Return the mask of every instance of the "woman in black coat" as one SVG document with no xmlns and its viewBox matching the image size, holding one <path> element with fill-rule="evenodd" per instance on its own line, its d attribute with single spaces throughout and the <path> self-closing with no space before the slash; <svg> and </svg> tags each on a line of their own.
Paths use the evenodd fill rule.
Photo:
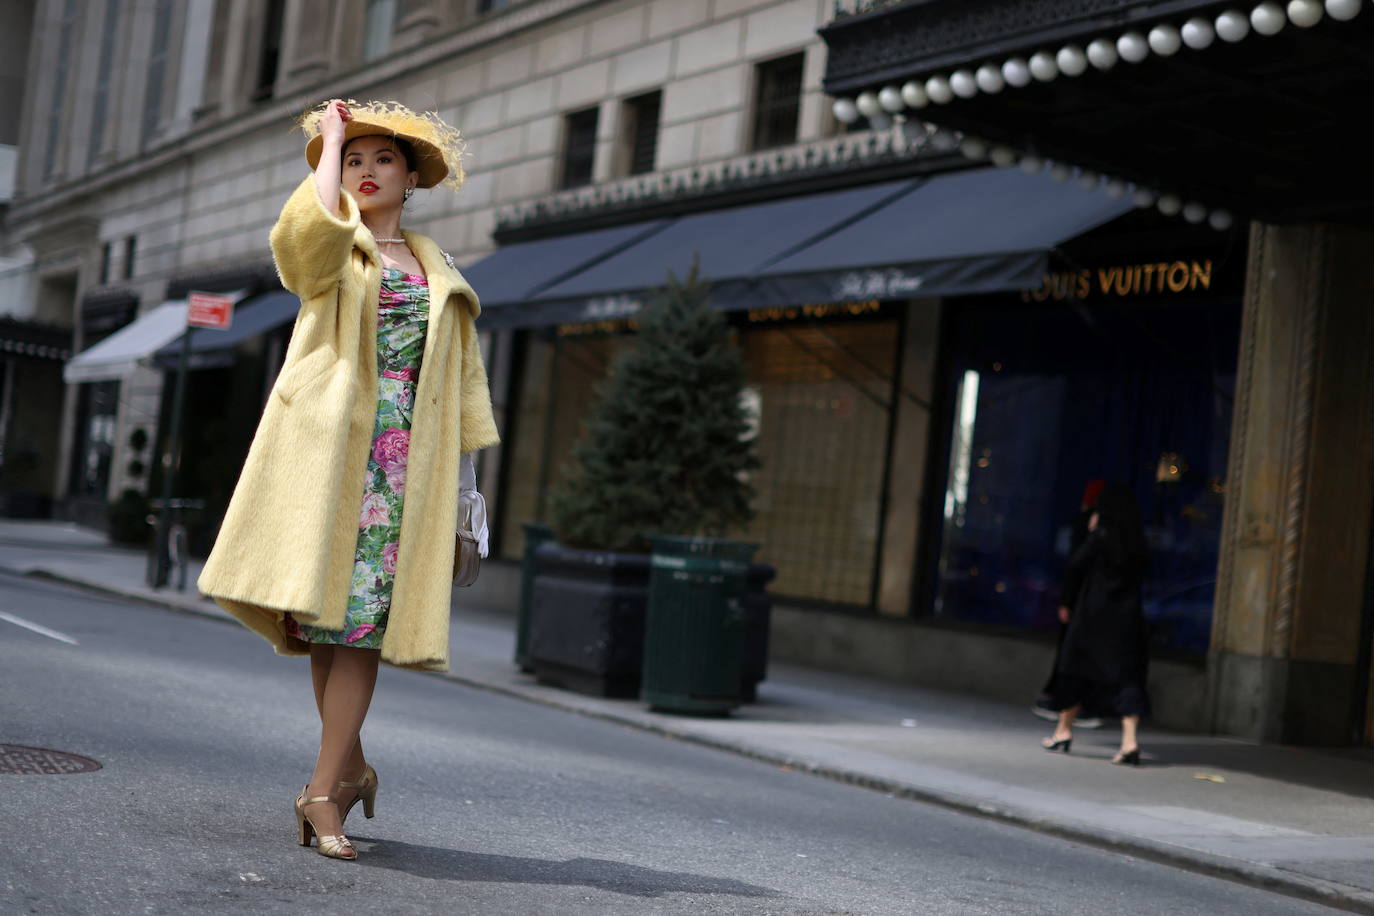
<svg viewBox="0 0 1374 916">
<path fill-rule="evenodd" d="M 1097 512 L 1088 519 L 1089 534 L 1070 559 L 1059 616 L 1067 625 L 1048 705 L 1059 713 L 1057 729 L 1043 744 L 1047 750 L 1069 752 L 1074 718 L 1083 706 L 1122 718 L 1122 738 L 1119 752 L 1112 759 L 1112 763 L 1139 765 L 1137 731 L 1140 717 L 1150 711 L 1146 689 L 1147 635 L 1140 590 L 1148 562 L 1148 551 L 1137 504 L 1129 487 L 1114 484 L 1103 493 Z"/>
</svg>

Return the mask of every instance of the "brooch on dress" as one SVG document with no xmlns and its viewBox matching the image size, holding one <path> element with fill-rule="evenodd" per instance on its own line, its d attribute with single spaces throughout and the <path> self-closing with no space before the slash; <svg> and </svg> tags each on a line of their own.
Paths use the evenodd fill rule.
<svg viewBox="0 0 1374 916">
<path fill-rule="evenodd" d="M 441 250 L 441 253 L 448 266 L 451 268 L 455 268 L 454 258 L 447 252 Z"/>
</svg>

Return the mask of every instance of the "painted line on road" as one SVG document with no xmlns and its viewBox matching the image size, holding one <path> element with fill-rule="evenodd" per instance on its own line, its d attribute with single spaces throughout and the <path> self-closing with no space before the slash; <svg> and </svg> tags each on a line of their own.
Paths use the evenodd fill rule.
<svg viewBox="0 0 1374 916">
<path fill-rule="evenodd" d="M 72 645 L 80 645 L 76 639 L 59 632 L 4 612 L 0 612 L 0 619 L 38 634 L 52 639 Z"/>
</svg>

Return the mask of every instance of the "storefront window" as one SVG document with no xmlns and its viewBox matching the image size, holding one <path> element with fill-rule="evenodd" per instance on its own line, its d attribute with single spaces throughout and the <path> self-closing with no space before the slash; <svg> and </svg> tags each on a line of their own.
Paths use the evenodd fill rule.
<svg viewBox="0 0 1374 916">
<path fill-rule="evenodd" d="M 1091 480 L 1124 482 L 1135 489 L 1151 546 L 1151 564 L 1144 595 L 1155 647 L 1205 653 L 1209 638 L 1233 400 L 1240 307 L 1234 303 L 1172 306 L 1039 306 L 966 303 L 949 310 L 945 390 L 949 431 L 934 612 L 942 618 L 1052 631 L 1073 525 Z"/>
<path fill-rule="evenodd" d="M 510 432 L 506 435 L 507 447 L 499 536 L 500 556 L 519 559 L 523 551 L 522 521 L 548 521 L 547 493 L 562 478 L 595 394 L 595 387 L 603 378 L 615 353 L 632 339 L 627 335 L 591 335 L 549 339 L 532 333 L 527 336 Z"/>
<path fill-rule="evenodd" d="M 754 522 L 737 536 L 762 544 L 757 558 L 778 568 L 772 592 L 790 597 L 863 606 L 871 605 L 878 551 L 883 481 L 889 439 L 891 395 L 900 335 L 897 320 L 742 326 L 738 339 L 744 355 L 747 387 L 740 395 L 756 428 L 761 468 L 750 476 L 757 493 Z M 634 339 L 626 334 L 545 338 L 530 334 L 525 347 L 505 467 L 499 536 L 501 556 L 518 559 L 524 547 L 520 523 L 547 516 L 547 492 L 562 476 L 600 380 L 616 351 Z"/>
<path fill-rule="evenodd" d="M 73 453 L 71 492 L 73 496 L 104 500 L 109 486 L 115 441 L 115 431 L 120 383 L 116 381 L 82 384 L 79 402 L 78 440 Z"/>
<path fill-rule="evenodd" d="M 771 590 L 785 596 L 863 606 L 871 605 L 881 519 L 882 486 L 889 438 L 891 389 L 896 367 L 899 326 L 895 320 L 843 324 L 791 324 L 762 329 L 747 328 L 741 335 L 751 399 L 757 401 L 759 470 L 754 476 L 756 518 L 744 536 L 761 545 L 759 560 L 777 566 L 778 576 Z"/>
</svg>

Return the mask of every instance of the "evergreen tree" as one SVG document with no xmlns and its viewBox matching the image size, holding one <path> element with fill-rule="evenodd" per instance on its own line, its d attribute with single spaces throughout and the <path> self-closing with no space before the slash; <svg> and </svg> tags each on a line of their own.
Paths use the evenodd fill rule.
<svg viewBox="0 0 1374 916">
<path fill-rule="evenodd" d="M 744 473 L 759 466 L 740 395 L 744 385 L 743 363 L 724 315 L 709 307 L 707 288 L 698 281 L 695 266 L 684 283 L 669 275 L 669 283 L 639 315 L 638 337 L 612 361 L 572 457 L 572 468 L 552 494 L 553 526 L 560 541 L 572 547 L 647 553 L 651 534 L 720 536 L 751 519 L 753 490 Z"/>
</svg>

